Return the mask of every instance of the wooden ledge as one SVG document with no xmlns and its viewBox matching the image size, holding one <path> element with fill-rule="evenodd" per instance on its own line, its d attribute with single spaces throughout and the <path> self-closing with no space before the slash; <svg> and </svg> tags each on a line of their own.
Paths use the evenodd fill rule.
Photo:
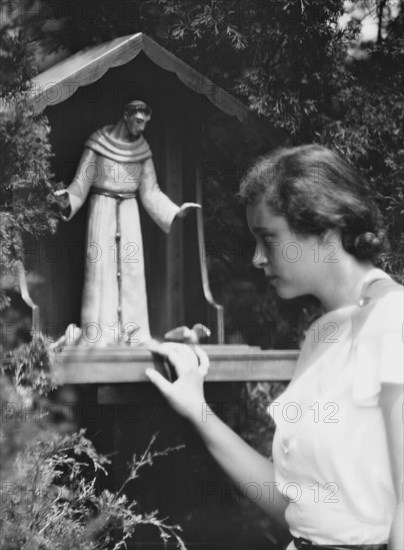
<svg viewBox="0 0 404 550">
<path fill-rule="evenodd" d="M 74 346 L 67 346 L 61 353 L 55 354 L 54 369 L 55 378 L 59 384 L 109 384 L 120 383 L 149 382 L 144 373 L 146 369 L 155 365 L 152 354 L 145 348 L 114 346 L 103 348 L 97 348 Z M 201 346 L 206 352 L 210 359 L 210 369 L 206 381 L 211 382 L 256 381 L 287 381 L 291 379 L 299 352 L 294 350 L 263 350 L 259 348 L 245 345 L 207 345 Z"/>
</svg>

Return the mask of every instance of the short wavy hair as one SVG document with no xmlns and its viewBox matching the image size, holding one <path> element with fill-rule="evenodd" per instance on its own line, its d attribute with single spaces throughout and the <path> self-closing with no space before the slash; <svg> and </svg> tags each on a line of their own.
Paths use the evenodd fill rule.
<svg viewBox="0 0 404 550">
<path fill-rule="evenodd" d="M 339 230 L 344 249 L 357 258 L 374 262 L 385 248 L 385 233 L 382 226 L 382 217 L 372 197 L 370 187 L 358 172 L 334 152 L 322 146 L 315 144 L 277 150 L 259 158 L 243 177 L 238 195 L 243 203 L 252 203 L 263 197 L 274 213 L 285 217 L 291 229 L 301 235 L 321 235 L 330 229 Z"/>
</svg>

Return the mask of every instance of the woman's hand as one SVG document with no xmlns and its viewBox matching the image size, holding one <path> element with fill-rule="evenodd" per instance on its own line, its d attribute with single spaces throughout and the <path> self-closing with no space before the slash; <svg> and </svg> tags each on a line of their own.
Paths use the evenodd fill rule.
<svg viewBox="0 0 404 550">
<path fill-rule="evenodd" d="M 193 346 L 177 343 L 160 343 L 153 341 L 149 346 L 149 350 L 154 353 L 164 356 L 174 367 L 178 377 L 176 381 L 172 383 L 167 380 L 159 373 L 153 369 L 147 369 L 145 373 L 153 384 L 159 389 L 176 412 L 192 421 L 198 421 L 202 415 L 205 399 L 203 389 L 203 383 L 209 367 L 209 359 L 205 352 L 197 346 Z"/>
</svg>

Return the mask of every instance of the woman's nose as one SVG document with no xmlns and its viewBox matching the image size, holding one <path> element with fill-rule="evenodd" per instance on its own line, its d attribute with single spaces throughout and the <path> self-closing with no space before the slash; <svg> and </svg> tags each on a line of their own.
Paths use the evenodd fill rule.
<svg viewBox="0 0 404 550">
<path fill-rule="evenodd" d="M 264 252 L 264 249 L 258 244 L 257 243 L 255 250 L 254 255 L 252 260 L 253 266 L 257 268 L 261 268 L 261 269 L 268 265 L 268 260 Z"/>
</svg>

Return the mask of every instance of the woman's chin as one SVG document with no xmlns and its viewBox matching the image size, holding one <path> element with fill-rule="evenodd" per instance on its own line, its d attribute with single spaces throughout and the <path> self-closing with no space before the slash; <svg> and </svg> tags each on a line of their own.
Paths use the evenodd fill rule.
<svg viewBox="0 0 404 550">
<path fill-rule="evenodd" d="M 269 281 L 269 283 L 274 289 L 279 297 L 283 298 L 282 285 L 281 285 L 278 277 L 271 277 Z"/>
<path fill-rule="evenodd" d="M 279 278 L 275 278 L 275 279 L 271 281 L 271 283 L 277 294 L 280 298 L 285 299 L 290 299 L 295 298 L 300 295 L 300 294 L 286 284 L 282 282 Z"/>
</svg>

